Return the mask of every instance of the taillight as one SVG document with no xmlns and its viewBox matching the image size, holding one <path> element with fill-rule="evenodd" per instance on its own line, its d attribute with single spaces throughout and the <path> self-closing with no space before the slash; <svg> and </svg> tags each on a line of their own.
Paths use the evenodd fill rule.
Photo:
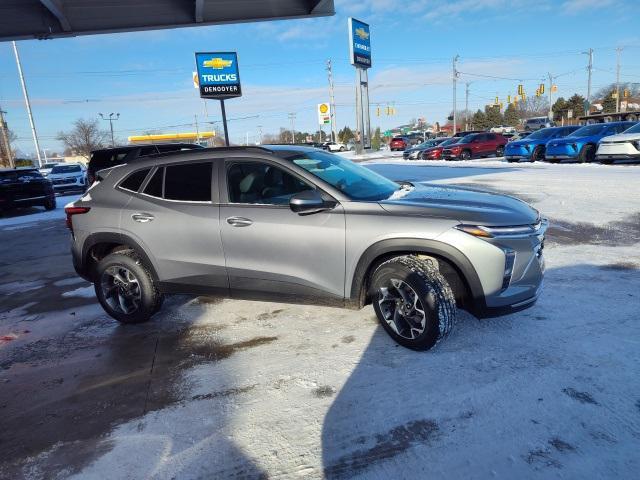
<svg viewBox="0 0 640 480">
<path fill-rule="evenodd" d="M 71 231 L 73 234 L 73 230 L 72 217 L 73 215 L 84 214 L 90 211 L 90 207 L 65 206 L 66 221 L 66 225 Z"/>
</svg>

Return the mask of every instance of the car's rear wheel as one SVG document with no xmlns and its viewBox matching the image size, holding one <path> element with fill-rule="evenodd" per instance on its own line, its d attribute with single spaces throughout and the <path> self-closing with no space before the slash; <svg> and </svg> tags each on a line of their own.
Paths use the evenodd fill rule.
<svg viewBox="0 0 640 480">
<path fill-rule="evenodd" d="M 600 159 L 600 163 L 607 165 L 611 165 L 613 163 L 613 159 Z"/>
<path fill-rule="evenodd" d="M 543 160 L 542 159 L 542 148 L 541 146 L 537 146 L 532 153 L 531 157 L 531 161 L 534 162 Z"/>
<path fill-rule="evenodd" d="M 594 161 L 595 159 L 595 155 L 596 149 L 594 145 L 589 144 L 584 146 L 580 152 L 579 157 L 579 161 L 582 163 L 589 163 Z"/>
<path fill-rule="evenodd" d="M 43 205 L 45 209 L 45 210 L 50 211 L 55 209 L 56 207 L 56 201 L 55 197 L 51 198 L 47 198 L 44 203 Z"/>
<path fill-rule="evenodd" d="M 149 320 L 153 314 L 159 310 L 163 297 L 155 286 L 151 275 L 138 256 L 130 249 L 109 254 L 99 262 L 96 268 L 96 273 L 94 285 L 97 297 L 105 311 L 111 316 L 122 323 L 140 323 Z"/>
<path fill-rule="evenodd" d="M 428 350 L 449 334 L 453 327 L 456 317 L 456 305 L 454 296 L 449 285 L 433 263 L 413 255 L 406 255 L 392 258 L 379 265 L 372 275 L 370 293 L 376 314 L 386 332 L 400 345 L 416 350 Z"/>
</svg>

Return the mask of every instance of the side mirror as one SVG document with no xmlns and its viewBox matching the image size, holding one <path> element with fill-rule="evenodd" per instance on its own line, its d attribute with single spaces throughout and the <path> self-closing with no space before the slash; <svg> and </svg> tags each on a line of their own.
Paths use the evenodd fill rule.
<svg viewBox="0 0 640 480">
<path fill-rule="evenodd" d="M 306 190 L 291 196 L 289 204 L 292 211 L 301 215 L 310 214 L 333 208 L 336 202 L 326 201 L 318 190 Z"/>
</svg>

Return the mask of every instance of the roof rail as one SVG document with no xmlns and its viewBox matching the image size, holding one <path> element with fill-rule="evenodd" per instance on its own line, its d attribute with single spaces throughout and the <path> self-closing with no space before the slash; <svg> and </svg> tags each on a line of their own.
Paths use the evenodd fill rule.
<svg viewBox="0 0 640 480">
<path fill-rule="evenodd" d="M 228 152 L 239 151 L 243 151 L 261 153 L 273 153 L 273 151 L 265 147 L 253 146 L 231 146 L 227 147 L 211 147 L 199 149 L 182 150 L 174 151 L 170 151 L 150 154 L 145 156 L 145 158 L 155 158 L 168 156 L 192 154 L 196 153 L 230 151 Z"/>
</svg>

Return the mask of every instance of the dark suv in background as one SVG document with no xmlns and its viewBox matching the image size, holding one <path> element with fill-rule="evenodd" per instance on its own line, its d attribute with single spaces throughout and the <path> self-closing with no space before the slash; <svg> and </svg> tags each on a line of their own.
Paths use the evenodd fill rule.
<svg viewBox="0 0 640 480">
<path fill-rule="evenodd" d="M 56 199 L 51 180 L 46 179 L 36 168 L 19 168 L 17 169 L 0 169 L 0 210 L 8 210 L 13 208 L 37 206 L 42 206 L 47 210 L 52 210 L 56 208 Z"/>
<path fill-rule="evenodd" d="M 199 145 L 184 143 L 170 143 L 168 144 L 157 144 L 135 145 L 107 148 L 93 151 L 87 167 L 87 184 L 90 186 L 95 180 L 95 175 L 97 171 L 128 163 L 136 158 L 154 154 L 185 150 L 190 150 L 204 148 Z"/>
</svg>

